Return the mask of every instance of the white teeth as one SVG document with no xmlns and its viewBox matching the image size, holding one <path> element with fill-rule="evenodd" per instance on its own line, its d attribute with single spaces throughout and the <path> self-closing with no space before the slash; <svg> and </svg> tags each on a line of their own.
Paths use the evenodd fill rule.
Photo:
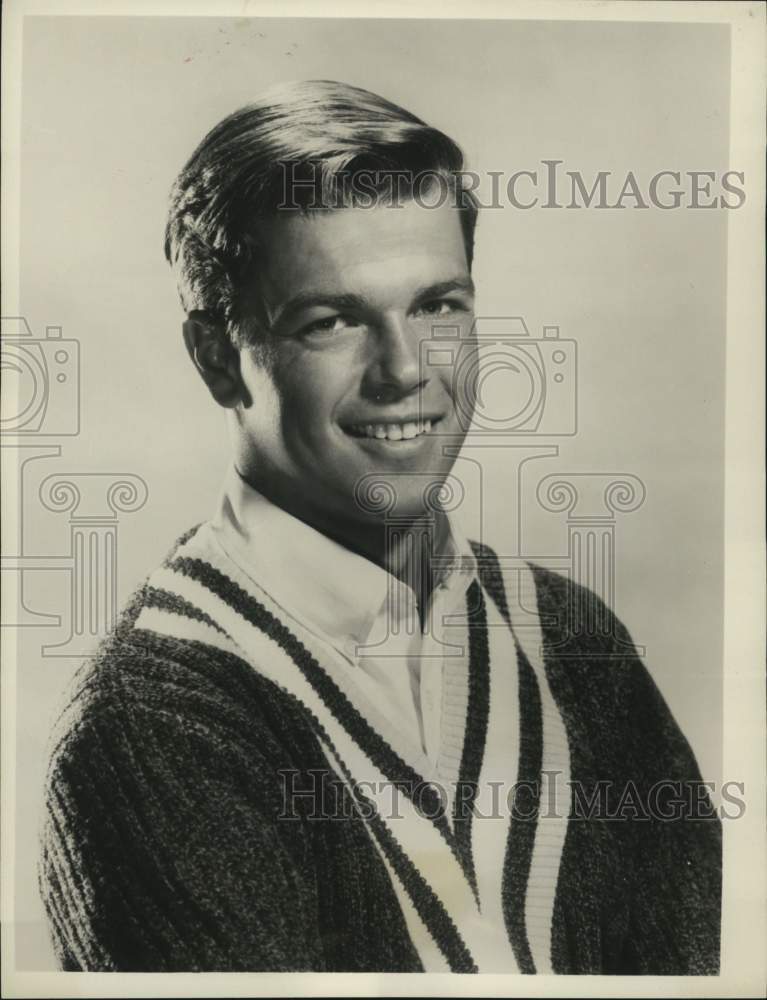
<svg viewBox="0 0 767 1000">
<path fill-rule="evenodd" d="M 430 432 L 432 428 L 432 421 L 428 419 L 424 421 L 411 421 L 401 424 L 378 424 L 356 425 L 351 429 L 359 435 L 377 439 L 394 441 L 409 440 Z"/>
</svg>

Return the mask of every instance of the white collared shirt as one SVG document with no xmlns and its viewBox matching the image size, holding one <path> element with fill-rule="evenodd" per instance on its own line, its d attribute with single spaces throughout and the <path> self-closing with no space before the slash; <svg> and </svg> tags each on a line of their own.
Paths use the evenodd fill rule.
<svg viewBox="0 0 767 1000">
<path fill-rule="evenodd" d="M 286 615 L 293 618 L 342 656 L 354 683 L 376 704 L 392 726 L 420 746 L 438 776 L 448 779 L 456 777 L 465 718 L 468 641 L 465 621 L 466 593 L 478 570 L 472 549 L 456 521 L 450 518 L 448 540 L 441 554 L 445 569 L 430 599 L 422 629 L 415 595 L 411 588 L 371 561 L 346 548 L 274 504 L 244 481 L 233 466 L 227 476 L 219 505 L 211 525 L 222 547 L 233 561 L 282 608 Z M 450 738 L 442 739 L 448 729 Z"/>
</svg>

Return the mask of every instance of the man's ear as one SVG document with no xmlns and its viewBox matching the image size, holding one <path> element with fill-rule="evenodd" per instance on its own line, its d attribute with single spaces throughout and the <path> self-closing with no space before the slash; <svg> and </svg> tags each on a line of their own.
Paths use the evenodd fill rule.
<svg viewBox="0 0 767 1000">
<path fill-rule="evenodd" d="M 240 370 L 239 352 L 230 339 L 223 323 L 200 311 L 191 312 L 183 324 L 183 336 L 189 354 L 195 366 L 217 403 L 224 407 L 231 408 L 237 405 L 243 398 L 243 387 Z"/>
</svg>

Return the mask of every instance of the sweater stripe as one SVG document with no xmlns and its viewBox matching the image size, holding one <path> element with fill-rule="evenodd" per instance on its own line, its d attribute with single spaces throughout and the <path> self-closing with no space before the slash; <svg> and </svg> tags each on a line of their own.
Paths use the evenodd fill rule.
<svg viewBox="0 0 767 1000">
<path fill-rule="evenodd" d="M 501 888 L 506 926 L 520 971 L 525 974 L 534 974 L 536 970 L 529 942 L 525 914 L 525 900 L 530 872 L 539 804 L 543 730 L 540 695 L 535 674 L 520 647 L 518 635 L 513 626 L 504 579 L 494 551 L 478 543 L 473 545 L 481 580 L 508 627 L 512 629 L 518 664 L 519 762 L 516 787 L 513 799 Z M 513 571 L 508 582 L 512 595 L 517 596 L 518 580 L 517 571 Z"/>
<path fill-rule="evenodd" d="M 473 960 L 444 907 L 421 877 L 379 818 L 368 816 L 375 804 L 360 794 L 349 772 L 330 748 L 330 738 L 315 714 L 311 713 L 315 728 L 320 732 L 324 751 L 339 777 L 348 784 L 355 798 L 366 811 L 367 823 L 375 829 L 377 835 L 371 837 L 393 878 L 392 882 L 402 905 L 401 895 L 407 898 L 403 909 L 406 919 L 409 911 L 420 924 L 420 933 L 417 928 L 414 941 L 426 971 L 475 971 Z M 145 629 L 172 637 L 204 642 L 243 658 L 243 650 L 219 630 L 208 629 L 200 619 L 189 622 L 177 614 L 156 609 L 145 609 L 136 621 L 136 628 Z M 417 902 L 416 906 L 404 889 L 405 884 Z M 377 841 L 386 838 L 386 846 L 382 847 Z M 426 936 L 432 945 L 423 944 Z M 435 951 L 435 943 L 444 955 Z M 303 702 L 304 710 L 310 711 Z"/>
<path fill-rule="evenodd" d="M 413 901 L 421 918 L 440 945 L 453 971 L 472 971 L 473 962 L 444 905 L 428 886 L 416 869 L 408 871 L 409 859 L 382 822 L 366 815 L 366 821 L 373 826 L 379 839 L 386 835 L 388 844 L 387 857 L 395 866 L 399 876 L 413 895 Z M 317 716 L 326 712 L 324 704 L 313 696 L 311 690 L 297 693 L 286 668 L 289 657 L 277 646 L 278 662 L 274 664 L 274 658 L 267 649 L 258 663 L 268 663 L 271 669 L 260 671 L 269 679 L 297 700 L 309 714 L 324 743 L 327 757 L 327 745 L 332 743 L 328 731 Z M 174 637 L 184 634 L 184 620 L 177 615 L 152 609 L 141 615 L 136 625 Z M 230 652 L 237 648 L 237 655 L 244 659 L 243 648 L 211 629 L 208 633 L 208 644 Z M 376 771 L 365 773 L 363 764 L 355 768 L 357 775 L 364 773 L 364 780 L 376 785 L 384 783 L 383 775 Z M 410 853 L 426 849 L 436 864 L 440 848 L 439 841 L 427 846 L 409 845 Z M 397 819 L 399 833 L 404 829 L 403 824 L 423 826 L 423 820 L 414 813 Z M 360 796 L 346 768 L 341 767 L 338 775 L 349 782 L 356 799 L 360 802 Z M 273 654 L 276 643 L 264 635 L 264 646 L 269 645 Z M 334 733 L 335 740 L 342 742 L 346 735 L 341 729 Z M 345 755 L 354 754 L 354 746 L 349 741 L 345 748 Z M 386 807 L 386 795 L 377 805 L 378 810 Z M 364 799 L 366 810 L 370 812 L 369 800 Z M 334 722 L 331 717 L 328 729 L 333 730 Z M 454 878 L 463 878 L 462 874 L 453 874 Z M 401 807 L 411 803 L 400 803 Z"/>
<path fill-rule="evenodd" d="M 478 972 L 477 968 L 456 927 L 447 912 L 407 855 L 403 851 L 375 810 L 375 805 L 360 791 L 349 771 L 323 739 L 323 748 L 327 757 L 337 772 L 348 784 L 367 818 L 367 829 L 389 873 L 409 929 L 425 971 Z"/>
<path fill-rule="evenodd" d="M 189 576 L 185 578 L 176 574 L 177 585 L 184 590 L 184 597 L 200 606 L 226 627 L 227 633 L 242 650 L 248 650 L 248 658 L 270 680 L 293 695 L 316 718 L 321 719 L 323 728 L 339 748 L 356 780 L 364 780 L 380 791 L 372 795 L 379 812 L 385 816 L 391 802 L 391 784 L 324 702 L 305 676 L 305 670 L 260 623 L 250 621 L 228 602 Z M 419 889 L 421 878 L 416 869 L 409 877 L 405 871 L 406 885 L 416 893 L 415 904 L 430 925 L 437 919 L 444 927 L 448 912 L 455 915 L 455 921 L 463 928 L 467 926 L 480 944 L 479 928 L 469 919 L 476 910 L 476 901 L 464 873 L 433 823 L 426 823 L 407 794 L 398 800 L 400 814 L 391 818 L 387 841 L 397 846 L 393 856 L 403 855 L 408 866 L 411 858 L 417 856 L 427 885 L 431 887 L 426 897 Z M 157 571 L 163 575 L 162 585 L 170 590 L 172 583 L 167 578 L 168 571 Z M 431 898 L 432 894 L 443 909 L 435 914 Z M 453 955 L 453 959 L 466 971 L 464 959 Z M 211 633 L 211 643 L 218 646 L 218 637 Z M 242 597 L 253 604 L 258 603 L 243 592 Z M 305 649 L 304 654 L 314 666 L 315 662 Z M 430 915 L 423 912 L 424 905 L 432 911 Z M 422 806 L 428 811 L 428 804 L 423 800 Z M 216 571 L 211 567 L 215 579 Z"/>
<path fill-rule="evenodd" d="M 509 826 L 509 799 L 515 785 L 519 758 L 519 725 L 516 707 L 518 700 L 517 664 L 508 635 L 508 628 L 494 604 L 490 603 L 487 610 L 488 631 L 490 644 L 490 688 L 493 695 L 489 708 L 486 744 L 479 780 L 479 791 L 477 797 L 477 816 L 473 828 L 473 847 L 478 876 L 482 913 L 495 933 L 482 971 L 502 972 L 519 971 L 518 961 L 505 924 L 501 877 L 504 870 Z M 509 660 L 510 644 L 513 652 Z"/>
<path fill-rule="evenodd" d="M 223 634 L 223 630 L 211 617 L 177 595 L 164 589 L 147 585 L 144 592 L 144 607 L 154 608 L 171 612 L 180 615 L 197 622 L 201 622 Z"/>
<path fill-rule="evenodd" d="M 535 579 L 529 566 L 509 570 L 505 580 L 493 551 L 475 543 L 474 549 L 483 583 L 514 633 L 520 660 L 520 699 L 521 727 L 526 743 L 520 756 L 520 781 L 531 781 L 530 787 L 519 800 L 520 811 L 533 818 L 513 817 L 509 835 L 509 855 L 504 872 L 504 892 L 509 929 L 526 972 L 552 973 L 553 917 L 558 880 L 570 808 L 570 758 L 567 732 L 549 684 L 541 652 L 543 645 Z M 544 816 L 538 821 L 542 789 L 546 791 Z M 510 606 L 518 613 L 525 611 L 524 621 L 515 621 Z M 524 913 L 520 912 L 519 900 L 524 890 Z M 507 599 L 507 589 L 514 596 L 510 603 Z"/>
<path fill-rule="evenodd" d="M 251 596 L 242 585 L 223 573 L 212 562 L 181 555 L 171 564 L 170 571 L 195 581 L 244 618 L 252 626 L 270 636 L 284 650 L 338 721 L 381 771 L 387 780 L 401 786 L 407 795 L 417 788 L 425 813 L 444 839 L 458 862 L 464 867 L 465 862 L 446 817 L 440 795 L 424 778 L 401 758 L 392 747 L 367 721 L 318 661 L 285 625 L 258 600 Z M 463 869 L 473 888 L 471 873 Z M 305 640 L 311 641 L 311 637 L 305 634 Z"/>
<path fill-rule="evenodd" d="M 508 835 L 506 860 L 503 869 L 502 894 L 507 927 L 521 972 L 532 975 L 536 971 L 530 947 L 525 920 L 525 902 L 538 814 L 542 757 L 542 726 L 540 700 L 536 678 L 522 651 L 517 647 L 518 662 L 520 729 L 520 746 L 518 784 L 514 797 L 512 817 Z"/>
<path fill-rule="evenodd" d="M 397 870 L 371 830 L 370 839 L 386 869 L 405 920 L 411 941 L 420 959 L 424 972 L 449 972 L 453 971 L 433 933 L 413 902 Z"/>
<path fill-rule="evenodd" d="M 535 827 L 535 837 L 527 889 L 525 919 L 530 947 L 537 973 L 552 974 L 553 915 L 562 854 L 569 821 L 570 805 L 570 758 L 567 733 L 552 693 L 541 653 L 543 643 L 538 610 L 536 588 L 532 572 L 528 567 L 521 576 L 520 600 L 513 605 L 526 608 L 532 616 L 515 632 L 538 683 L 542 731 L 542 755 L 541 768 L 543 813 Z"/>
<path fill-rule="evenodd" d="M 177 612 L 152 608 L 143 608 L 136 620 L 134 629 L 138 631 L 144 630 L 165 635 L 177 639 L 200 642 L 210 645 L 243 658 L 243 650 L 218 628 L 214 629 L 201 620 L 190 619 Z"/>
<path fill-rule="evenodd" d="M 388 828 L 375 814 L 370 820 L 371 828 L 375 833 L 383 850 L 398 873 L 419 912 L 424 915 L 425 921 L 432 929 L 432 935 L 447 959 L 452 972 L 471 973 L 481 972 L 463 941 L 454 921 L 448 914 L 447 910 Z M 478 923 L 475 912 L 460 910 L 458 920 L 463 932 L 463 937 L 469 936 L 465 933 L 470 927 L 478 932 L 470 936 L 473 950 L 477 953 L 483 942 L 483 929 Z"/>
<path fill-rule="evenodd" d="M 467 594 L 467 614 L 470 652 L 469 659 L 469 693 L 464 742 L 458 779 L 458 790 L 454 804 L 454 830 L 457 843 L 474 886 L 476 887 L 476 877 L 472 851 L 472 821 L 482 761 L 485 751 L 489 709 L 490 673 L 488 649 L 487 615 L 484 600 L 478 585 L 473 582 Z"/>
</svg>

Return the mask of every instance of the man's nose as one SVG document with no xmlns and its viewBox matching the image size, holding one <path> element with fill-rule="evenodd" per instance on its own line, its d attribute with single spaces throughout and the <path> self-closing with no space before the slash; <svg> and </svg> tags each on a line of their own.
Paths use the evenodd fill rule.
<svg viewBox="0 0 767 1000">
<path fill-rule="evenodd" d="M 366 394 L 379 401 L 389 402 L 413 393 L 427 384 L 428 378 L 421 361 L 419 336 L 405 317 L 389 317 L 380 325 L 375 342 L 375 356 L 367 370 L 364 387 Z"/>
</svg>

